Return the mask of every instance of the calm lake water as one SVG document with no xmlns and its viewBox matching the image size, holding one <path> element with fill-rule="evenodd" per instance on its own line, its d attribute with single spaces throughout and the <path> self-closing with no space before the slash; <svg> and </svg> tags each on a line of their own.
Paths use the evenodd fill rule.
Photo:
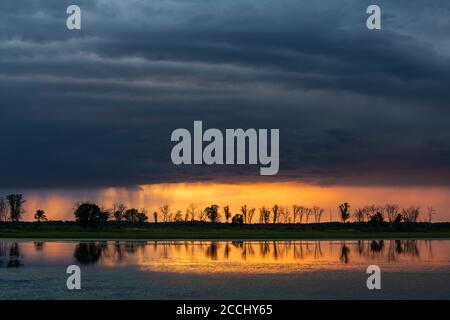
<svg viewBox="0 0 450 320">
<path fill-rule="evenodd" d="M 354 298 L 361 299 L 426 298 L 441 298 L 450 299 L 450 240 L 312 241 L 102 241 L 89 242 L 69 241 L 26 241 L 0 240 L 0 299 L 231 299 L 311 299 Z M 66 268 L 73 264 L 81 266 L 81 291 L 69 291 L 66 286 Z M 382 272 L 382 290 L 368 291 L 366 268 L 370 265 L 378 265 Z"/>
</svg>

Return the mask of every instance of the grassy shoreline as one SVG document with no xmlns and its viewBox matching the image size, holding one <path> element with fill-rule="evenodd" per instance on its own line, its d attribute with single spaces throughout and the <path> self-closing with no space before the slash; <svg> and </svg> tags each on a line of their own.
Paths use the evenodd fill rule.
<svg viewBox="0 0 450 320">
<path fill-rule="evenodd" d="M 332 224 L 319 226 L 315 225 L 278 225 L 274 226 L 260 225 L 252 226 L 210 225 L 179 225 L 173 226 L 167 225 L 143 227 L 105 227 L 93 229 L 83 229 L 73 225 L 65 225 L 59 226 L 29 224 L 31 225 L 8 226 L 0 226 L 0 239 L 42 239 L 81 240 L 86 239 L 97 240 L 207 240 L 286 240 L 355 239 L 450 239 L 450 225 L 447 224 L 433 227 L 416 226 L 412 228 L 403 230 L 393 230 L 388 228 L 378 229 L 373 229 L 358 225 L 346 225 Z"/>
</svg>

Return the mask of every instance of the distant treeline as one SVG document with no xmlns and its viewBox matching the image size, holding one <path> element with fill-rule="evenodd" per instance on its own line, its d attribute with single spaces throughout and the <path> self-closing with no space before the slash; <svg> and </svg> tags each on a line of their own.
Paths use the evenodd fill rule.
<svg viewBox="0 0 450 320">
<path fill-rule="evenodd" d="M 234 225 L 253 224 L 298 224 L 321 223 L 325 210 L 318 206 L 308 207 L 300 205 L 283 206 L 275 204 L 271 207 L 262 206 L 258 209 L 242 205 L 238 213 L 232 213 L 229 206 L 220 207 L 214 204 L 200 210 L 195 204 L 190 204 L 184 212 L 180 210 L 172 211 L 169 205 L 163 205 L 149 216 L 147 209 L 128 208 L 126 204 L 118 202 L 108 209 L 91 202 L 75 203 L 73 210 L 75 219 L 82 227 L 93 227 L 112 221 L 119 223 L 135 224 L 156 223 L 205 222 L 213 223 L 226 222 Z M 396 204 L 387 204 L 383 206 L 370 205 L 352 210 L 349 203 L 345 202 L 337 206 L 340 221 L 344 223 L 351 221 L 366 223 L 372 226 L 381 226 L 387 222 L 394 225 L 413 223 L 424 221 L 431 223 L 436 212 L 433 207 L 427 207 L 426 220 L 421 220 L 422 212 L 420 206 L 414 206 L 403 208 Z M 24 205 L 26 201 L 22 194 L 11 194 L 4 199 L 0 197 L 0 222 L 20 222 L 25 212 Z M 49 221 L 45 210 L 40 209 L 35 212 L 34 218 L 38 222 Z"/>
</svg>

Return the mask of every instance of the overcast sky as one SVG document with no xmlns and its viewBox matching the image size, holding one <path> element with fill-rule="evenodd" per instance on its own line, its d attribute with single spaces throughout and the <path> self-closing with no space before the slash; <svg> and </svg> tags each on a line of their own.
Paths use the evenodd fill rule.
<svg viewBox="0 0 450 320">
<path fill-rule="evenodd" d="M 398 0 L 394 1 L 336 0 L 313 1 L 285 0 L 163 0 L 159 1 L 87 0 L 2 0 L 0 6 L 0 189 L 18 188 L 129 186 L 165 182 L 194 181 L 256 181 L 291 180 L 309 183 L 348 185 L 449 185 L 450 175 L 450 2 L 446 0 Z M 192 129 L 194 120 L 203 120 L 205 127 L 226 128 L 280 128 L 280 171 L 277 177 L 259 177 L 259 166 L 187 166 L 175 167 L 170 160 L 170 133 L 178 127 Z M 382 8 L 382 31 L 371 31 L 366 28 L 366 7 L 374 2 Z M 82 31 L 69 31 L 66 27 L 66 7 L 77 3 L 82 9 Z"/>
</svg>

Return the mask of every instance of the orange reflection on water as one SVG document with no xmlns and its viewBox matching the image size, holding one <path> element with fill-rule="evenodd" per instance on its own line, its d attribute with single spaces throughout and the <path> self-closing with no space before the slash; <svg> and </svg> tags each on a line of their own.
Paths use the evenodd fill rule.
<svg viewBox="0 0 450 320">
<path fill-rule="evenodd" d="M 162 272 L 204 274 L 238 273 L 249 274 L 277 274 L 326 270 L 358 269 L 363 270 L 370 264 L 377 264 L 385 270 L 399 270 L 403 272 L 442 267 L 448 269 L 450 265 L 450 241 L 446 240 L 439 241 L 411 240 L 397 240 L 325 241 L 162 241 L 74 242 L 10 242 L 0 241 L 0 266 L 25 267 L 35 265 L 67 265 L 75 263 L 82 265 L 95 265 L 110 268 L 119 268 L 134 267 L 145 272 Z"/>
</svg>

